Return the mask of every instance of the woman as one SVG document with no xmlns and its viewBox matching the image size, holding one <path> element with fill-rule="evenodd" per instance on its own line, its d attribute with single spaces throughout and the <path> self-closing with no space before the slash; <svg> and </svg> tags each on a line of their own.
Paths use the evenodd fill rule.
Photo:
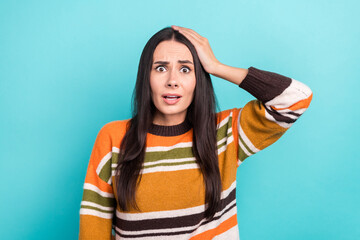
<svg viewBox="0 0 360 240">
<path fill-rule="evenodd" d="M 112 239 L 112 229 L 118 239 L 213 239 L 239 239 L 236 212 L 236 169 L 248 157 L 274 143 L 303 113 L 309 105 L 312 98 L 312 92 L 305 84 L 288 77 L 251 67 L 247 69 L 231 67 L 220 63 L 215 57 L 207 40 L 191 29 L 175 26 L 160 30 L 148 41 L 141 56 L 134 96 L 133 115 L 131 119 L 111 122 L 103 126 L 98 135 L 91 155 L 84 186 L 84 190 L 80 213 L 80 239 Z M 216 113 L 216 103 L 210 74 L 231 82 L 251 93 L 257 99 L 249 102 L 242 108 L 233 108 Z"/>
</svg>

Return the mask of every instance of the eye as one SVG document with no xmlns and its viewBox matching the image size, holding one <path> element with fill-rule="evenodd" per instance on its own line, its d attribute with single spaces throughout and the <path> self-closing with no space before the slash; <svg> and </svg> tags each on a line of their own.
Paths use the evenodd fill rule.
<svg viewBox="0 0 360 240">
<path fill-rule="evenodd" d="M 184 66 L 180 69 L 186 69 L 185 73 L 189 73 L 191 71 L 190 68 L 189 68 L 185 66 Z"/>
<path fill-rule="evenodd" d="M 158 65 L 155 69 L 158 71 L 163 72 L 165 69 L 165 67 L 161 65 L 159 67 Z M 159 69 L 163 69 L 164 70 L 159 70 Z"/>
</svg>

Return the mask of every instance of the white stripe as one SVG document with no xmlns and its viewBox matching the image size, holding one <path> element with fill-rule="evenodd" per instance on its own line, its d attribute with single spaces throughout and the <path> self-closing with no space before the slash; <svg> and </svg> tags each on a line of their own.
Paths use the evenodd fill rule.
<svg viewBox="0 0 360 240">
<path fill-rule="evenodd" d="M 114 194 L 105 192 L 100 190 L 98 187 L 89 183 L 84 183 L 84 189 L 91 190 L 95 192 L 104 197 L 109 197 L 113 198 L 114 196 Z"/>
<path fill-rule="evenodd" d="M 218 155 L 222 153 L 224 151 L 225 151 L 228 146 L 232 141 L 233 143 L 234 138 L 232 134 L 228 139 L 227 137 L 227 141 L 226 145 L 225 145 L 218 149 Z"/>
<path fill-rule="evenodd" d="M 227 136 L 232 133 L 232 127 L 231 127 L 227 129 L 227 135 L 222 138 L 222 139 L 217 142 L 218 147 L 220 145 L 228 139 L 228 137 Z"/>
<path fill-rule="evenodd" d="M 295 110 L 291 110 L 287 108 L 285 109 L 276 110 L 277 112 L 281 114 L 286 113 L 287 113 L 291 112 L 296 113 L 300 115 L 304 113 L 307 109 L 308 108 L 300 108 Z"/>
<path fill-rule="evenodd" d="M 241 164 L 242 162 L 239 158 L 237 161 L 237 166 L 239 167 Z"/>
<path fill-rule="evenodd" d="M 244 152 L 247 156 L 251 156 L 252 154 L 249 152 L 248 151 L 241 141 L 239 137 L 238 142 L 238 143 L 240 147 Z"/>
<path fill-rule="evenodd" d="M 248 148 L 255 153 L 260 151 L 260 150 L 256 148 L 245 134 L 240 124 L 240 117 L 243 109 L 241 109 L 239 113 L 238 121 L 237 122 L 238 128 L 238 132 L 242 139 L 245 143 Z M 239 139 L 240 141 L 240 136 Z"/>
<path fill-rule="evenodd" d="M 140 172 L 140 174 L 144 174 L 158 172 L 167 172 L 183 170 L 196 169 L 200 168 L 199 167 L 197 163 L 193 163 L 189 164 L 180 165 L 168 166 L 158 166 L 150 168 L 142 169 Z M 112 170 L 112 176 L 115 176 L 115 170 L 116 169 Z"/>
<path fill-rule="evenodd" d="M 194 161 L 197 159 L 194 157 L 190 157 L 192 158 L 188 158 L 172 159 L 164 159 L 152 162 L 146 162 L 142 165 L 147 166 L 151 166 L 164 163 L 179 163 L 187 161 Z"/>
<path fill-rule="evenodd" d="M 151 219 L 164 218 L 170 217 L 168 218 L 178 217 L 195 214 L 200 213 L 205 211 L 205 206 L 204 204 L 199 206 L 188 208 L 176 210 L 160 211 L 147 212 L 141 213 L 128 213 L 120 212 L 116 209 L 116 215 L 118 218 L 130 221 L 135 221 Z M 228 197 L 231 192 L 236 188 L 236 179 L 230 186 L 229 188 L 221 192 L 221 199 Z"/>
<path fill-rule="evenodd" d="M 228 116 L 224 119 L 218 124 L 217 125 L 218 130 L 220 128 L 228 122 L 230 117 L 232 117 L 232 110 L 229 115 L 230 116 Z"/>
<path fill-rule="evenodd" d="M 287 129 L 291 127 L 293 123 L 280 122 L 278 121 L 271 115 L 266 111 L 265 112 L 265 116 L 267 120 L 274 122 L 280 126 Z"/>
<path fill-rule="evenodd" d="M 170 235 L 166 236 L 148 236 L 144 237 L 144 236 L 139 237 L 135 237 L 127 238 L 125 239 L 137 240 L 172 240 L 174 239 L 174 235 Z M 189 234 L 187 233 L 184 234 L 176 235 L 176 240 L 185 240 L 189 239 Z M 116 240 L 120 240 L 124 239 L 120 235 L 116 234 L 115 238 Z M 115 228 L 118 232 L 122 231 L 120 229 L 115 226 Z M 138 232 L 143 232 L 141 231 L 135 231 Z M 150 232 L 150 231 L 151 230 L 147 231 Z"/>
<path fill-rule="evenodd" d="M 189 169 L 195 169 L 199 168 L 198 164 L 194 163 L 193 164 L 189 164 L 174 166 L 159 166 L 150 168 L 142 169 L 140 172 L 140 174 L 143 174 L 157 172 L 164 172 L 175 171 Z"/>
<path fill-rule="evenodd" d="M 172 235 L 168 236 L 151 236 L 136 238 L 134 238 L 132 237 L 128 239 L 134 240 L 173 240 L 174 238 L 174 236 Z M 179 240 L 188 240 L 188 234 L 183 234 L 179 235 L 176 235 L 176 239 Z M 118 235 L 117 234 L 115 240 L 121 240 L 125 238 L 121 238 L 119 235 Z M 127 239 L 129 238 L 126 238 Z"/>
<path fill-rule="evenodd" d="M 235 226 L 223 233 L 219 235 L 214 237 L 213 240 L 230 240 L 228 239 L 235 240 L 240 240 L 239 233 L 238 225 Z"/>
<path fill-rule="evenodd" d="M 96 170 L 97 175 L 99 175 L 99 174 L 101 171 L 104 165 L 111 159 L 112 153 L 113 152 L 110 152 L 106 154 L 101 160 Z"/>
<path fill-rule="evenodd" d="M 223 191 L 222 191 L 221 195 L 221 199 L 223 199 L 227 197 L 232 191 L 233 190 L 236 188 L 236 179 L 229 187 L 229 188 Z"/>
<path fill-rule="evenodd" d="M 112 177 L 111 175 L 107 183 L 110 185 L 112 184 Z"/>
<path fill-rule="evenodd" d="M 155 152 L 159 151 L 159 152 L 163 151 L 167 151 L 172 150 L 178 148 L 192 147 L 192 142 L 183 142 L 185 143 L 181 143 L 168 147 L 160 146 L 152 147 L 148 147 L 146 148 L 146 152 Z M 226 135 L 225 137 L 218 141 L 217 144 L 218 145 L 222 144 L 223 142 L 227 140 L 227 145 L 233 141 L 233 136 L 232 136 L 228 138 L 227 137 Z M 229 119 L 229 117 L 228 115 L 220 124 L 220 125 L 224 125 Z M 119 148 L 115 147 L 113 147 L 112 150 L 114 152 L 119 153 Z M 231 128 L 227 129 L 227 135 L 228 135 L 232 132 L 232 128 L 230 127 Z M 172 159 L 161 159 L 164 160 L 170 160 L 174 162 L 176 160 Z M 150 165 L 152 165 L 152 163 L 145 163 L 145 166 Z M 112 164 L 112 168 L 116 167 L 117 165 Z M 230 116 L 232 116 L 232 112 L 231 111 Z"/>
<path fill-rule="evenodd" d="M 101 210 L 110 211 L 114 210 L 114 208 L 112 207 L 105 207 L 101 205 L 91 202 L 87 201 L 81 201 L 81 206 L 89 206 L 97 208 Z"/>
<path fill-rule="evenodd" d="M 197 230 L 189 234 L 181 235 L 176 235 L 176 239 L 188 239 L 193 236 L 197 235 L 210 229 L 216 228 L 220 223 L 228 219 L 237 213 L 237 209 L 236 204 L 233 208 L 218 219 L 206 224 L 202 226 L 200 226 L 202 223 L 206 221 L 206 219 L 202 219 L 200 222 L 195 225 L 187 227 L 174 228 L 164 229 L 140 230 L 141 231 L 128 231 L 122 230 L 115 226 L 116 229 L 119 233 L 129 235 L 148 234 L 165 233 L 182 231 L 193 230 Z M 229 203 L 222 211 L 215 214 L 214 217 L 217 217 L 221 215 L 235 203 L 237 203 L 235 199 Z M 162 240 L 167 239 L 171 236 L 157 236 L 156 240 L 157 239 L 161 239 Z M 172 235 L 170 239 L 174 239 L 174 235 Z M 180 236 L 187 237 L 185 238 L 181 238 Z M 118 212 L 116 212 L 117 217 L 118 216 Z"/>
<path fill-rule="evenodd" d="M 271 105 L 277 108 L 287 108 L 296 103 L 309 97 L 312 93 L 311 89 L 306 85 L 305 84 L 294 79 L 292 79 L 291 83 L 282 93 L 264 104 L 269 106 Z"/>
<path fill-rule="evenodd" d="M 214 229 L 221 223 L 225 221 L 236 214 L 237 214 L 237 209 L 236 204 L 231 210 L 227 212 L 217 220 L 216 221 L 212 221 L 204 225 L 200 226 L 197 230 L 192 233 L 192 236 L 194 236 L 212 229 Z M 215 216 L 219 216 L 224 212 L 231 206 L 235 203 L 236 203 L 236 201 L 235 199 L 227 205 L 220 213 L 215 214 Z M 206 220 L 204 218 L 199 224 L 198 226 L 203 222 Z"/>
<path fill-rule="evenodd" d="M 217 142 L 217 146 L 221 145 L 222 143 L 226 141 L 227 137 L 226 135 L 225 137 L 221 139 L 221 140 Z"/>
<path fill-rule="evenodd" d="M 226 150 L 227 146 L 225 145 L 221 147 L 222 148 L 217 149 L 217 154 L 219 155 Z"/>
<path fill-rule="evenodd" d="M 194 228 L 194 226 L 186 227 L 175 228 L 161 229 L 144 230 L 132 231 L 128 231 L 122 230 L 119 228 L 115 226 L 116 229 L 119 233 L 129 235 L 147 234 L 160 233 L 171 233 L 177 231 L 182 231 L 193 230 Z M 163 236 L 158 236 L 156 237 L 160 237 L 156 239 L 162 239 Z M 188 233 L 184 235 L 187 236 L 190 234 Z M 176 235 L 176 239 L 178 239 L 178 235 Z M 174 235 L 171 236 L 174 237 Z M 133 239 L 135 238 L 130 238 Z"/>
<path fill-rule="evenodd" d="M 273 109 L 271 107 L 267 106 L 264 107 L 267 109 L 269 110 L 267 111 L 273 112 L 275 111 L 282 116 L 287 117 L 291 119 L 296 120 L 298 119 L 298 116 L 290 114 L 290 113 L 294 111 L 292 111 L 288 109 L 286 110 L 288 111 L 281 110 L 281 112 Z"/>
<path fill-rule="evenodd" d="M 174 150 L 172 149 L 181 148 L 192 147 L 192 142 L 181 142 L 183 143 L 179 143 L 172 146 L 164 146 L 148 147 L 146 148 L 146 152 L 150 152 L 165 151 Z"/>
<path fill-rule="evenodd" d="M 80 215 L 90 215 L 99 217 L 107 219 L 112 219 L 113 214 L 111 213 L 105 213 L 101 212 L 91 209 L 81 208 L 80 211 Z"/>
<path fill-rule="evenodd" d="M 112 147 L 112 152 L 117 153 L 121 152 L 120 151 L 120 149 L 116 147 Z"/>
</svg>

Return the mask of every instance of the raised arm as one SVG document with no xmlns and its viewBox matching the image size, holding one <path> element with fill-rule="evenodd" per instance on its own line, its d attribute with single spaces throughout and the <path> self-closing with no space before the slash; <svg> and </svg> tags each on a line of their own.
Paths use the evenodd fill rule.
<svg viewBox="0 0 360 240">
<path fill-rule="evenodd" d="M 232 130 L 234 134 L 234 140 L 238 142 L 238 165 L 247 157 L 265 148 L 273 143 L 281 137 L 285 132 L 305 111 L 308 107 L 312 99 L 312 92 L 310 88 L 304 84 L 294 79 L 272 72 L 262 70 L 252 67 L 248 69 L 232 67 L 220 63 L 216 58 L 207 39 L 191 29 L 175 26 L 171 26 L 189 39 L 195 47 L 202 65 L 208 73 L 236 84 L 258 99 L 249 102 L 242 108 L 238 108 L 232 109 Z"/>
<path fill-rule="evenodd" d="M 236 121 L 233 125 L 236 130 L 238 142 L 238 164 L 248 157 L 267 147 L 279 139 L 306 110 L 309 106 L 313 95 L 311 89 L 306 85 L 294 79 L 272 72 L 261 70 L 250 66 L 248 73 L 238 86 L 242 88 L 257 98 L 247 103 L 243 108 L 235 109 L 234 118 Z"/>
</svg>

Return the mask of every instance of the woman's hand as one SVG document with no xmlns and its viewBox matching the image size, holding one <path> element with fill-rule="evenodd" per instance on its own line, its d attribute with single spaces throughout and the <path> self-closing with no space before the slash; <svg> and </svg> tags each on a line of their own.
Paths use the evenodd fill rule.
<svg viewBox="0 0 360 240">
<path fill-rule="evenodd" d="M 196 50 L 199 57 L 201 63 L 204 68 L 208 73 L 212 74 L 216 71 L 215 70 L 220 63 L 216 58 L 210 46 L 209 42 L 207 38 L 203 37 L 193 30 L 191 29 L 172 25 L 171 27 L 175 30 L 184 35 L 194 46 Z"/>
</svg>

